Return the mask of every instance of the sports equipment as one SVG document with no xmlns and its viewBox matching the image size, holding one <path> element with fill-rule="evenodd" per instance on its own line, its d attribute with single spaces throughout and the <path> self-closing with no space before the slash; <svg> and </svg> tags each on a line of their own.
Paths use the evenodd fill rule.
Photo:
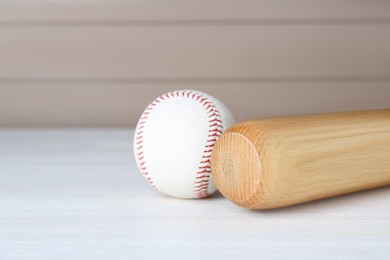
<svg viewBox="0 0 390 260">
<path fill-rule="evenodd" d="M 229 110 L 217 99 L 202 92 L 191 90 L 179 90 L 164 94 L 154 100 L 144 111 L 136 127 L 134 142 L 134 151 L 138 167 L 143 175 L 152 187 L 167 195 L 180 198 L 205 198 L 217 190 L 211 178 L 210 159 L 212 150 L 215 143 L 220 134 L 235 121 Z"/>
<path fill-rule="evenodd" d="M 234 126 L 226 131 L 219 139 L 215 145 L 211 160 L 214 181 L 220 192 L 226 197 L 242 207 L 254 209 L 265 209 L 281 207 L 371 188 L 390 185 L 390 109 L 365 111 L 262 119 L 243 122 Z"/>
</svg>

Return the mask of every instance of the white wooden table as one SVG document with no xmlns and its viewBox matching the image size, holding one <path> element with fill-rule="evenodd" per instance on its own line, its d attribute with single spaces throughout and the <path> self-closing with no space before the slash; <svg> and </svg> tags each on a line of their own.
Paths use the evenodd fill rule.
<svg viewBox="0 0 390 260">
<path fill-rule="evenodd" d="M 10 130 L 0 130 L 0 259 L 203 259 L 390 259 L 390 188 L 383 188 L 272 211 L 252 211 L 240 208 L 219 195 L 203 200 L 183 200 L 166 197 L 151 189 L 136 168 L 132 153 L 132 129 L 42 130 Z"/>
</svg>

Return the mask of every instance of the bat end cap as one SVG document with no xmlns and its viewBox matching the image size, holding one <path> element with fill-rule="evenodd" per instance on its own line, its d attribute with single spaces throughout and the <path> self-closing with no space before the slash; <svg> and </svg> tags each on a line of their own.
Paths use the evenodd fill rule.
<svg viewBox="0 0 390 260">
<path fill-rule="evenodd" d="M 262 168 L 261 160 L 258 152 L 252 142 L 242 134 L 233 132 L 229 132 L 222 135 L 218 140 L 214 148 L 211 161 L 213 178 L 216 185 L 219 190 L 224 196 L 238 205 L 247 208 L 252 208 L 252 203 L 251 202 L 258 193 Z"/>
</svg>

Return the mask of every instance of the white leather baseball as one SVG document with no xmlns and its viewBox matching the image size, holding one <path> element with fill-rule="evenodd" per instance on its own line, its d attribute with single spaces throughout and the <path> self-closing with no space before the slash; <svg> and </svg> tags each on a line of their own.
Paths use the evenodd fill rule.
<svg viewBox="0 0 390 260">
<path fill-rule="evenodd" d="M 226 129 L 235 122 L 233 115 L 222 103 L 215 98 L 202 92 L 191 90 L 179 90 L 164 94 L 156 99 L 146 108 L 139 121 L 136 128 L 134 142 L 134 150 L 138 168 L 152 187 L 167 195 L 180 198 L 204 198 L 215 192 L 216 188 L 211 178 L 210 158 L 213 147 L 217 139 L 222 133 Z"/>
</svg>

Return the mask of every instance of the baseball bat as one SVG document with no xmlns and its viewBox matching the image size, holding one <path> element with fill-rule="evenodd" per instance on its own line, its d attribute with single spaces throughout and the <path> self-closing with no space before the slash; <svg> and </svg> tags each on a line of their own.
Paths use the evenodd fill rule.
<svg viewBox="0 0 390 260">
<path fill-rule="evenodd" d="M 219 191 L 228 199 L 240 206 L 252 209 L 268 209 L 282 207 L 357 191 L 390 185 L 390 109 L 376 110 L 269 118 L 247 121 L 234 125 L 223 133 L 216 143 L 211 158 L 212 176 Z"/>
</svg>

